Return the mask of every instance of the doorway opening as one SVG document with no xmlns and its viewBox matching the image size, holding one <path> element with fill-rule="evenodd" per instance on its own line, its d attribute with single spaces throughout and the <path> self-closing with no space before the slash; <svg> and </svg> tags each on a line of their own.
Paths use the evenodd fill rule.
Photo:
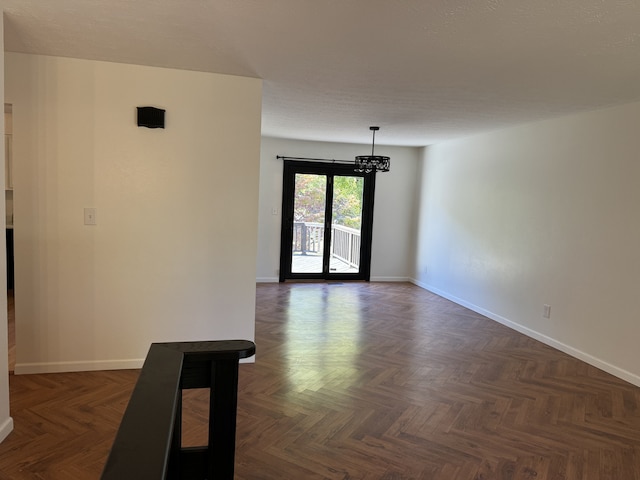
<svg viewBox="0 0 640 480">
<path fill-rule="evenodd" d="M 10 374 L 14 371 L 15 365 L 15 318 L 14 295 L 14 253 L 13 216 L 13 120 L 12 111 L 13 109 L 11 104 L 4 104 L 5 136 L 5 184 L 6 248 L 7 284 L 8 326 L 8 345 L 9 357 L 8 362 Z"/>
<path fill-rule="evenodd" d="M 371 245 L 375 175 L 355 172 L 352 165 L 284 160 L 280 274 L 279 280 L 283 282 L 288 279 L 323 279 L 370 280 Z"/>
</svg>

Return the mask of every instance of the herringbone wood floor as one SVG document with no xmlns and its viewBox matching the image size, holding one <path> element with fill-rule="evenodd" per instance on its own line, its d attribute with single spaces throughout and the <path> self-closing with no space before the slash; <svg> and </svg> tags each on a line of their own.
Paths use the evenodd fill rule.
<svg viewBox="0 0 640 480">
<path fill-rule="evenodd" d="M 503 479 L 640 480 L 640 389 L 410 284 L 305 284 L 258 284 L 256 324 L 257 364 L 240 366 L 236 479 L 377 479 L 394 480 L 417 479 L 476 480 Z M 12 412 L 17 428 L 0 447 L 0 478 L 73 479 L 97 479 L 138 372 L 133 371 L 68 374 L 11 376 Z M 207 394 L 192 390 L 185 401 L 186 444 L 199 444 L 205 437 Z"/>
</svg>

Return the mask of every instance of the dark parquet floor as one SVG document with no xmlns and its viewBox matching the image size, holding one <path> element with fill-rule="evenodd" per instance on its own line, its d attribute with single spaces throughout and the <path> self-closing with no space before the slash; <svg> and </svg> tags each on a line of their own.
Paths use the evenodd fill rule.
<svg viewBox="0 0 640 480">
<path fill-rule="evenodd" d="M 238 480 L 300 479 L 559 480 L 640 480 L 640 389 L 481 316 L 409 284 L 360 283 L 344 284 L 258 284 L 256 335 L 257 363 L 240 366 L 236 471 Z M 0 446 L 0 479 L 97 479 L 138 372 L 123 371 L 48 375 L 11 376 L 12 413 L 16 429 Z M 194 445 L 206 439 L 207 392 L 191 391 L 185 396 L 185 444 Z"/>
</svg>

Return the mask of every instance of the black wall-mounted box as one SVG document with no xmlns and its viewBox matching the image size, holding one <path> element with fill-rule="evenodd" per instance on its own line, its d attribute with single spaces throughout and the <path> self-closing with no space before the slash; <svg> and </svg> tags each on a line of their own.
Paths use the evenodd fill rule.
<svg viewBox="0 0 640 480">
<path fill-rule="evenodd" d="M 137 107 L 137 124 L 139 127 L 156 128 L 165 128 L 165 110 L 153 107 L 148 106 L 144 107 Z"/>
</svg>

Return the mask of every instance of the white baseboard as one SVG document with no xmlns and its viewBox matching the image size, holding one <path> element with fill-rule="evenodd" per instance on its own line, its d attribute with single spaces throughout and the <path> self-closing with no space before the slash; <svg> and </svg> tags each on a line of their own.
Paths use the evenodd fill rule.
<svg viewBox="0 0 640 480">
<path fill-rule="evenodd" d="M 392 277 L 376 276 L 372 276 L 369 281 L 376 282 L 408 282 L 410 281 L 409 277 Z"/>
<path fill-rule="evenodd" d="M 510 328 L 585 362 L 632 384 L 640 387 L 640 376 L 618 367 L 603 360 L 552 338 L 478 306 L 415 279 L 409 280 L 416 285 L 435 294 L 489 318 Z"/>
<path fill-rule="evenodd" d="M 83 361 L 63 362 L 33 363 L 15 363 L 15 375 L 27 374 L 48 373 L 60 373 L 86 371 L 109 370 L 134 369 L 140 369 L 144 363 L 144 359 L 130 359 L 126 360 Z"/>
<path fill-rule="evenodd" d="M 392 277 L 376 276 L 370 278 L 370 281 L 375 282 L 406 282 L 413 281 L 408 277 Z M 279 278 L 277 277 L 256 277 L 256 283 L 279 283 Z"/>
<path fill-rule="evenodd" d="M 12 417 L 8 417 L 0 426 L 0 444 L 13 430 L 14 426 Z"/>
<path fill-rule="evenodd" d="M 279 282 L 279 278 L 277 277 L 257 277 L 256 279 L 256 283 L 275 283 Z"/>
</svg>

